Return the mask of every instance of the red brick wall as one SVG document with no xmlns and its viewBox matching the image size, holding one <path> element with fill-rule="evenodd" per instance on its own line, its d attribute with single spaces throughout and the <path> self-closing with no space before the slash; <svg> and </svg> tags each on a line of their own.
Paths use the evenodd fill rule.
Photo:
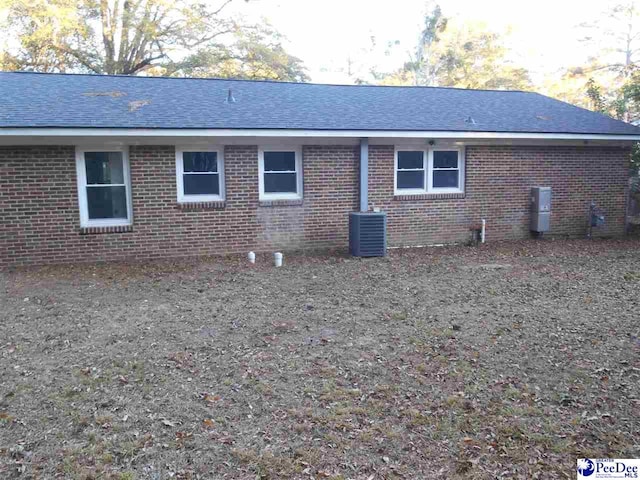
<svg viewBox="0 0 640 480">
<path fill-rule="evenodd" d="M 224 207 L 187 210 L 178 208 L 177 202 L 174 147 L 154 146 L 134 146 L 129 150 L 132 190 L 133 230 L 124 233 L 80 234 L 74 146 L 59 147 L 0 147 L 0 204 L 3 214 L 0 224 L 0 266 L 34 263 L 50 263 L 154 258 L 168 256 L 190 256 L 278 249 L 323 248 L 346 245 L 348 241 L 348 213 L 356 208 L 358 195 L 358 149 L 350 146 L 303 147 L 304 200 L 293 205 L 276 205 L 259 202 L 257 146 L 229 146 L 225 148 L 225 168 L 226 200 Z"/>
<path fill-rule="evenodd" d="M 73 247 L 79 223 L 74 148 L 66 147 L 0 147 L 0 266 L 30 262 L 59 262 L 68 259 L 67 248 Z"/>
<path fill-rule="evenodd" d="M 555 235 L 585 235 L 589 204 L 592 198 L 605 213 L 607 223 L 605 228 L 593 230 L 595 235 L 620 235 L 624 233 L 626 188 L 629 169 L 630 153 L 628 149 L 608 147 L 548 147 L 470 146 L 466 148 L 465 198 L 424 199 L 394 198 L 394 148 L 390 146 L 379 146 L 370 148 L 370 203 L 388 213 L 388 240 L 390 245 L 429 244 L 444 242 L 465 241 L 470 238 L 469 225 L 479 224 L 482 218 L 487 219 L 487 241 L 529 237 L 529 193 L 532 186 L 552 186 L 551 233 Z"/>
<path fill-rule="evenodd" d="M 260 204 L 258 200 L 258 173 L 257 146 L 229 146 L 225 148 L 226 201 L 223 208 L 189 210 L 179 209 L 176 200 L 175 160 L 174 147 L 137 146 L 130 149 L 133 208 L 133 230 L 125 233 L 80 234 L 74 146 L 57 147 L 0 147 L 0 266 L 28 264 L 154 258 L 166 256 L 186 256 L 282 249 L 346 247 L 348 243 L 348 212 L 358 209 L 358 148 L 349 146 L 307 146 L 303 148 L 304 200 L 293 205 Z M 523 237 L 528 235 L 528 192 L 531 185 L 549 185 L 553 188 L 552 227 L 554 233 L 580 235 L 584 233 L 588 203 L 593 197 L 607 214 L 607 227 L 602 233 L 619 234 L 623 233 L 626 179 L 630 152 L 626 149 L 593 147 L 467 147 L 466 198 L 396 200 L 393 196 L 393 147 L 372 146 L 370 154 L 370 202 L 388 212 L 389 238 L 391 246 L 467 240 L 469 225 L 484 217 L 488 222 L 488 240 Z"/>
</svg>

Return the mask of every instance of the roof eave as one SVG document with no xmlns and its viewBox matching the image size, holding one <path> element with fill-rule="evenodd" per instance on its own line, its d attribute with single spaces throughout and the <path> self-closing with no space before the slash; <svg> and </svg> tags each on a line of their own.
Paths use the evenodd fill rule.
<svg viewBox="0 0 640 480">
<path fill-rule="evenodd" d="M 371 130 L 334 130 L 262 129 L 186 129 L 141 128 L 49 127 L 0 127 L 0 136 L 25 137 L 130 137 L 155 137 L 159 136 L 178 137 L 303 137 L 311 138 L 316 137 L 355 138 L 418 138 L 485 139 L 592 140 L 640 141 L 640 134 L 539 132 L 501 132 L 479 131 L 459 131 L 449 130 L 445 131 Z"/>
</svg>

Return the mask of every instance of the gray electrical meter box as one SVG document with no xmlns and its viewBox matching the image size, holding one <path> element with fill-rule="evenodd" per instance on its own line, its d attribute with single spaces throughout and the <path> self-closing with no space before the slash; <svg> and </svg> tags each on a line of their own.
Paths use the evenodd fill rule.
<svg viewBox="0 0 640 480">
<path fill-rule="evenodd" d="M 531 191 L 530 216 L 530 230 L 534 232 L 541 233 L 549 231 L 550 227 L 551 201 L 551 187 L 532 187 Z"/>
</svg>

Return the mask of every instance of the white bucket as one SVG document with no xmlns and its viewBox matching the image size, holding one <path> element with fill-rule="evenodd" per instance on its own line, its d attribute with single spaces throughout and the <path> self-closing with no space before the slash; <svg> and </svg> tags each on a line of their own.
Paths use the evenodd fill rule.
<svg viewBox="0 0 640 480">
<path fill-rule="evenodd" d="M 248 259 L 250 263 L 254 264 L 256 260 L 256 256 L 254 252 L 252 251 L 251 250 L 248 254 Z"/>
<path fill-rule="evenodd" d="M 279 252 L 275 252 L 274 255 L 275 266 L 277 267 L 281 267 L 283 262 L 283 254 Z"/>
</svg>

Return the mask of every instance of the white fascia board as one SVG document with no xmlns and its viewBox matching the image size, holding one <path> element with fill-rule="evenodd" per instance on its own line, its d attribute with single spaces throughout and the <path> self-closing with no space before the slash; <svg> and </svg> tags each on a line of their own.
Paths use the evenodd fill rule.
<svg viewBox="0 0 640 480">
<path fill-rule="evenodd" d="M 552 140 L 604 140 L 627 141 L 640 141 L 640 135 L 616 134 L 539 133 L 503 132 L 433 131 L 416 131 L 318 130 L 266 129 L 138 129 L 118 128 L 114 129 L 102 128 L 0 128 L 0 136 L 41 137 L 156 137 L 164 136 L 169 137 L 285 137 L 312 138 L 320 137 L 329 138 L 401 138 L 480 139 L 529 139 Z"/>
</svg>

